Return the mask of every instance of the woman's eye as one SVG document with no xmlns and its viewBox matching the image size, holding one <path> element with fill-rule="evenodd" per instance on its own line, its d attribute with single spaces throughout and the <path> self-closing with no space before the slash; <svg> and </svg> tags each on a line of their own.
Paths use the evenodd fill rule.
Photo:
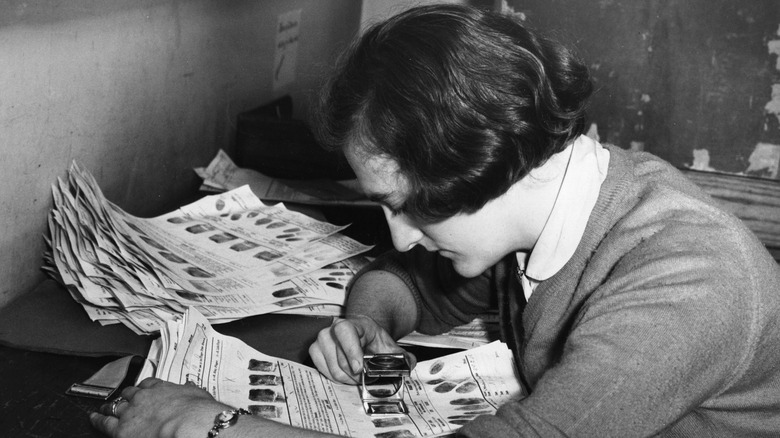
<svg viewBox="0 0 780 438">
<path fill-rule="evenodd" d="M 389 216 L 396 216 L 400 214 L 400 210 L 390 206 L 386 204 L 383 204 L 382 206 Z"/>
</svg>

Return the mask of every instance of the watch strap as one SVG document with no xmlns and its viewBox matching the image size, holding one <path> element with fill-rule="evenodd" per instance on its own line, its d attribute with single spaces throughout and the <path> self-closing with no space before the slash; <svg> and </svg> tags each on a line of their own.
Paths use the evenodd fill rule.
<svg viewBox="0 0 780 438">
<path fill-rule="evenodd" d="M 214 424 L 206 437 L 210 438 L 214 438 L 218 436 L 221 431 L 234 425 L 237 421 L 239 416 L 244 415 L 251 415 L 253 414 L 249 411 L 240 407 L 239 409 L 227 410 L 221 412 L 215 417 Z"/>
</svg>

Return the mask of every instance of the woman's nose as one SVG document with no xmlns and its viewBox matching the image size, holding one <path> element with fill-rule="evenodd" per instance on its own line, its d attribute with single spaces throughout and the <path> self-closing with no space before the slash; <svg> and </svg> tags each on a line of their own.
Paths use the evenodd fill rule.
<svg viewBox="0 0 780 438">
<path fill-rule="evenodd" d="M 385 209 L 385 215 L 395 249 L 401 252 L 407 251 L 411 249 L 420 242 L 424 235 L 422 231 L 417 227 L 409 217 L 403 214 L 393 214 Z"/>
</svg>

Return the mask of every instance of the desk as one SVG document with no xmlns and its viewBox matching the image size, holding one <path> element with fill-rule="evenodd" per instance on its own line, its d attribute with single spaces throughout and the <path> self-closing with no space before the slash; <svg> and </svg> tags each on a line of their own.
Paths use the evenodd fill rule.
<svg viewBox="0 0 780 438">
<path fill-rule="evenodd" d="M 59 355 L 51 353 L 33 352 L 0 345 L 0 424 L 1 435 L 11 437 L 98 437 L 103 436 L 93 430 L 88 420 L 88 414 L 98 408 L 103 402 L 96 399 L 69 396 L 64 393 L 72 383 L 86 379 L 114 358 L 110 357 L 92 357 Z"/>
<path fill-rule="evenodd" d="M 131 354 L 143 356 L 147 354 L 151 338 L 137 335 L 121 325 L 103 327 L 90 321 L 83 309 L 69 295 L 65 289 L 49 279 L 32 291 L 18 298 L 0 311 L 0 437 L 87 437 L 100 436 L 93 431 L 88 421 L 88 413 L 98 408 L 103 401 L 64 394 L 72 383 L 85 381 L 105 364 L 119 357 Z M 213 326 L 218 332 L 241 339 L 254 348 L 272 356 L 303 363 L 308 359 L 308 347 L 321 329 L 330 325 L 331 318 L 317 318 L 294 315 L 269 315 L 256 316 Z M 131 368 L 125 385 L 132 384 L 139 370 Z"/>
<path fill-rule="evenodd" d="M 88 420 L 88 414 L 96 410 L 104 402 L 100 400 L 66 395 L 65 391 L 73 382 L 82 382 L 115 357 L 98 357 L 73 356 L 29 351 L 0 345 L 0 431 L 2 436 L 15 437 L 57 438 L 64 437 L 100 437 L 104 436 L 93 429 Z M 456 350 L 442 350 L 418 347 L 408 349 L 422 360 L 454 352 Z M 123 386 L 131 385 L 139 367 L 134 363 Z"/>
<path fill-rule="evenodd" d="M 99 400 L 65 395 L 71 383 L 82 382 L 115 358 L 131 354 L 146 356 L 151 338 L 136 335 L 121 325 L 103 327 L 90 321 L 83 309 L 75 302 L 63 288 L 50 279 L 0 311 L 0 436 L 19 437 L 99 437 L 88 422 L 88 414 L 98 408 L 103 402 Z M 292 315 L 269 315 L 256 316 L 213 327 L 222 334 L 240 338 L 256 349 L 272 356 L 311 365 L 306 352 L 320 330 L 330 324 L 330 318 L 317 318 Z M 413 348 L 409 350 L 423 360 L 453 352 L 448 350 Z M 138 373 L 138 366 L 132 367 L 124 384 L 131 385 Z"/>
</svg>

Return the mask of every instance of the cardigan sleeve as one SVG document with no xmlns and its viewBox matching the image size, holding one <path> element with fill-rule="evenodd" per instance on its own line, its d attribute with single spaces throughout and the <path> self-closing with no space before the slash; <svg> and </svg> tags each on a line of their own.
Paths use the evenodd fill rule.
<svg viewBox="0 0 780 438">
<path fill-rule="evenodd" d="M 746 401 L 754 405 L 756 419 L 780 406 L 780 391 L 770 389 L 778 382 L 777 372 L 766 366 L 766 357 L 755 359 L 756 351 L 768 352 L 764 342 L 777 343 L 780 338 L 776 324 L 766 325 L 762 312 L 778 315 L 777 291 L 766 291 L 767 284 L 777 285 L 776 279 L 762 284 L 755 280 L 769 277 L 755 269 L 757 259 L 741 249 L 746 247 L 725 234 L 722 240 L 732 240 L 727 244 L 696 245 L 696 231 L 686 226 L 673 233 L 664 233 L 663 240 L 649 238 L 617 263 L 605 282 L 595 289 L 577 314 L 560 347 L 560 357 L 534 381 L 531 393 L 524 399 L 504 405 L 493 415 L 480 416 L 462 428 L 460 434 L 467 437 L 646 436 L 661 434 L 671 428 L 693 436 L 723 436 L 751 430 L 755 426 L 744 410 Z M 775 345 L 772 360 L 775 364 L 780 360 L 780 351 Z M 534 360 L 534 344 L 525 353 L 527 360 Z M 755 408 L 756 403 L 765 403 L 764 408 Z"/>
<path fill-rule="evenodd" d="M 401 278 L 410 289 L 417 303 L 419 319 L 416 330 L 427 334 L 440 334 L 458 325 L 467 323 L 486 311 L 495 307 L 495 293 L 492 279 L 494 268 L 475 278 L 465 278 L 455 272 L 449 260 L 418 246 L 409 251 L 402 253 L 392 250 L 382 255 L 361 271 L 383 270 L 394 274 Z"/>
</svg>

